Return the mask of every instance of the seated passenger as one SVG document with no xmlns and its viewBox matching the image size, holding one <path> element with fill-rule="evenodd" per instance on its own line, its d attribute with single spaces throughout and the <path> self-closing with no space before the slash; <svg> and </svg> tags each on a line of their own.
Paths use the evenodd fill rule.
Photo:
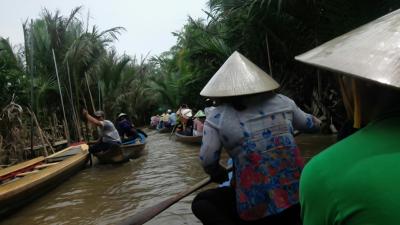
<svg viewBox="0 0 400 225">
<path fill-rule="evenodd" d="M 166 114 L 165 112 L 163 119 L 162 118 L 164 127 L 169 128 L 171 127 L 169 120 L 170 113 L 171 113 L 169 109 Z"/>
<path fill-rule="evenodd" d="M 202 136 L 203 134 L 203 130 L 205 119 L 205 113 L 201 110 L 200 110 L 195 114 L 194 118 L 196 118 L 193 121 L 193 136 Z"/>
<path fill-rule="evenodd" d="M 120 136 L 122 140 L 122 142 L 126 142 L 134 140 L 139 137 L 138 134 L 138 133 L 134 127 L 134 126 L 125 113 L 121 113 L 118 115 L 117 122 L 117 129 Z"/>
<path fill-rule="evenodd" d="M 164 124 L 165 113 L 163 113 L 160 118 L 159 122 L 157 126 L 157 130 L 163 129 L 165 127 Z"/>
<path fill-rule="evenodd" d="M 173 111 L 169 109 L 168 111 L 169 113 L 169 122 L 170 126 L 174 127 L 177 123 L 177 117 L 176 113 L 172 112 Z"/>
<path fill-rule="evenodd" d="M 155 129 L 156 129 L 160 120 L 160 116 L 158 115 L 154 116 L 152 116 L 151 119 L 150 124 L 150 128 Z"/>
</svg>

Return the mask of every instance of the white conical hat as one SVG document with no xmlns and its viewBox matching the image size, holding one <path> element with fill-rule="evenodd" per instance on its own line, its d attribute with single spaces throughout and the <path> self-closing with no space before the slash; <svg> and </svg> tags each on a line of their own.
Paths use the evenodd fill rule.
<svg viewBox="0 0 400 225">
<path fill-rule="evenodd" d="M 395 11 L 328 42 L 299 56 L 295 57 L 299 61 L 335 71 L 378 82 L 384 84 L 400 88 L 400 10 Z"/>
<path fill-rule="evenodd" d="M 210 97 L 222 97 L 246 95 L 270 91 L 278 88 L 279 84 L 271 77 L 261 69 L 237 51 L 235 51 L 214 75 L 205 86 L 200 93 L 200 95 Z"/>
</svg>

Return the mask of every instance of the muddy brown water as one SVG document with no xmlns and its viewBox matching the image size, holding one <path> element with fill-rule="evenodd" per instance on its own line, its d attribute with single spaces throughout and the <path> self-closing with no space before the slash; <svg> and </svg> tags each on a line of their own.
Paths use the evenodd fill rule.
<svg viewBox="0 0 400 225">
<path fill-rule="evenodd" d="M 118 165 L 97 165 L 85 169 L 64 182 L 50 192 L 22 208 L 16 213 L 6 218 L 0 218 L 0 225 L 14 225 L 27 224 L 32 225 L 97 224 L 114 224 L 125 218 L 174 195 L 179 192 L 189 188 L 206 177 L 200 166 L 198 159 L 199 146 L 180 143 L 168 138 L 170 134 L 160 134 L 154 131 L 149 131 L 148 143 L 143 156 L 130 162 Z M 185 198 L 150 221 L 145 225 L 168 224 L 178 225 L 187 224 L 193 225 L 202 224 L 191 214 L 190 205 L 194 195 Z M 335 140 L 334 136 L 312 135 L 301 134 L 296 138 L 307 161 L 327 146 L 331 145 Z"/>
</svg>

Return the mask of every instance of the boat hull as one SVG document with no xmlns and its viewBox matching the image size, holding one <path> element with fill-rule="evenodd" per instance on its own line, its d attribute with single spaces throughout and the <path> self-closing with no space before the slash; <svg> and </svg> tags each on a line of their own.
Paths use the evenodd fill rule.
<svg viewBox="0 0 400 225">
<path fill-rule="evenodd" d="M 63 150 L 45 158 L 44 159 L 42 164 L 50 163 L 54 165 L 41 169 L 37 172 L 22 177 L 16 180 L 11 180 L 10 182 L 0 185 L 0 219 L 14 212 L 19 208 L 39 197 L 65 180 L 80 170 L 86 165 L 88 158 L 88 148 L 85 144 L 81 151 L 73 155 L 67 154 L 72 152 Z M 71 149 L 71 147 L 66 149 L 66 150 Z"/>
<path fill-rule="evenodd" d="M 161 133 L 170 133 L 172 130 L 172 128 L 167 128 L 166 127 L 159 129 L 158 132 Z"/>
<path fill-rule="evenodd" d="M 202 136 L 188 136 L 180 134 L 176 132 L 175 135 L 175 140 L 178 141 L 186 143 L 199 144 L 201 144 L 202 140 Z"/>
<path fill-rule="evenodd" d="M 98 159 L 100 163 L 121 163 L 129 161 L 129 159 L 133 159 L 138 157 L 142 154 L 145 147 L 146 143 L 141 143 L 137 144 L 123 145 L 121 147 L 103 152 L 93 154 L 98 158 Z"/>
</svg>

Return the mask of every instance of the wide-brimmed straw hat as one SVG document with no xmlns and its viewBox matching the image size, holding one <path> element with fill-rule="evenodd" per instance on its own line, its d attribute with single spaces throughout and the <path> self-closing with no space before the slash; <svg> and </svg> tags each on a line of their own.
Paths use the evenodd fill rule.
<svg viewBox="0 0 400 225">
<path fill-rule="evenodd" d="M 400 88 L 400 10 L 395 11 L 369 23 L 343 35 L 336 38 L 295 58 L 296 60 L 323 68 L 346 74 L 356 77 L 370 80 L 393 87 Z"/>
<path fill-rule="evenodd" d="M 208 97 L 224 97 L 246 95 L 270 91 L 277 89 L 279 85 L 276 81 L 260 68 L 238 52 L 236 50 L 214 75 L 205 86 L 200 93 L 200 95 Z"/>
</svg>

